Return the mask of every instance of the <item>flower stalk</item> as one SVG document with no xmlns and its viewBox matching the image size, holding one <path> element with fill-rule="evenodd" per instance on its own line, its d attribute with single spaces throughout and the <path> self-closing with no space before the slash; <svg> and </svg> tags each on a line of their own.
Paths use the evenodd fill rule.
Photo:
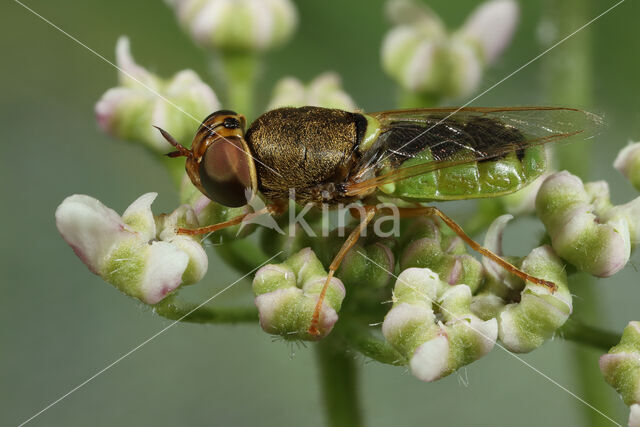
<svg viewBox="0 0 640 427">
<path fill-rule="evenodd" d="M 319 369 L 320 380 L 322 387 L 322 395 L 325 407 L 325 414 L 327 425 L 331 427 L 359 427 L 363 425 L 363 421 L 358 391 L 359 387 L 358 383 L 359 373 L 356 356 L 346 350 L 344 345 L 336 335 L 331 337 L 316 344 L 316 356 Z"/>
</svg>

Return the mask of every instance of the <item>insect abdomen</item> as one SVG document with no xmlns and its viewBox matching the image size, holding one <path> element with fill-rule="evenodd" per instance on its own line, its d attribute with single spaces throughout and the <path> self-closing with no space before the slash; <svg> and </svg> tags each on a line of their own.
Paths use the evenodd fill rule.
<svg viewBox="0 0 640 427">
<path fill-rule="evenodd" d="M 511 193 L 516 191 L 527 185 L 542 174 L 546 168 L 546 159 L 544 146 L 525 149 L 494 160 L 478 161 L 462 165 L 445 168 L 383 186 L 381 190 L 388 195 L 416 201 L 441 200 L 455 200 L 473 198 L 494 197 Z M 418 156 L 403 163 L 402 167 L 433 161 L 433 156 L 430 149 L 426 149 Z"/>
</svg>

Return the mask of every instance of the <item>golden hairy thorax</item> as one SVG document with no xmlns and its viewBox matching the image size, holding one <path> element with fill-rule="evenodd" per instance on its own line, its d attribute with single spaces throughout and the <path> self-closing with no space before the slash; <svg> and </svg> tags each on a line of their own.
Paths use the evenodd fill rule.
<svg viewBox="0 0 640 427">
<path fill-rule="evenodd" d="M 358 145 L 366 130 L 367 120 L 361 115 L 340 110 L 315 107 L 302 107 L 300 108 L 282 108 L 267 112 L 254 121 L 246 133 L 245 138 L 254 157 L 259 179 L 258 188 L 269 200 L 282 200 L 288 198 L 291 189 L 295 190 L 295 199 L 300 202 L 309 202 L 314 203 L 346 201 L 340 199 L 340 195 L 336 188 L 347 180 L 352 169 L 359 158 Z"/>
</svg>

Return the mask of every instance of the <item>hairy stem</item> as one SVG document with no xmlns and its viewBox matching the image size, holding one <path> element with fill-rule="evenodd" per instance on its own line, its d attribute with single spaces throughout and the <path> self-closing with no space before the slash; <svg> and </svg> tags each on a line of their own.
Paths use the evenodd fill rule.
<svg viewBox="0 0 640 427">
<path fill-rule="evenodd" d="M 357 427 L 363 425 L 358 394 L 358 371 L 353 354 L 349 354 L 345 346 L 336 335 L 334 330 L 333 334 L 316 344 L 316 354 L 319 370 L 323 398 L 325 406 L 325 414 L 327 426 L 334 427 Z"/>
<path fill-rule="evenodd" d="M 166 298 L 159 303 L 153 306 L 155 313 L 170 320 L 179 320 L 185 322 L 198 323 L 219 324 L 252 323 L 258 321 L 258 313 L 256 307 L 215 307 L 205 305 L 199 308 L 196 304 L 180 301 L 175 294 Z"/>
<path fill-rule="evenodd" d="M 559 331 L 559 334 L 563 339 L 586 345 L 604 352 L 606 352 L 612 347 L 618 344 L 621 338 L 620 334 L 587 325 L 577 320 L 569 319 Z"/>
<path fill-rule="evenodd" d="M 351 346 L 365 356 L 382 363 L 398 366 L 405 366 L 408 361 L 385 340 L 375 335 L 370 331 L 361 326 L 346 324 L 343 332 Z"/>
</svg>

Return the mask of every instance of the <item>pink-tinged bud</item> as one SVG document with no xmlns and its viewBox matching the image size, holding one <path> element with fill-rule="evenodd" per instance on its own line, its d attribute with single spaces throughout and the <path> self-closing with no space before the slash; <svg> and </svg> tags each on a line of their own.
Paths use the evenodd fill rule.
<svg viewBox="0 0 640 427">
<path fill-rule="evenodd" d="M 601 371 L 605 379 L 621 396 L 626 405 L 640 404 L 640 322 L 631 321 L 624 330 L 619 344 L 611 348 L 607 354 L 601 356 L 599 363 Z"/>
<path fill-rule="evenodd" d="M 282 264 L 264 266 L 256 273 L 253 283 L 255 302 L 259 312 L 260 324 L 264 331 L 271 334 L 279 335 L 288 340 L 317 340 L 323 338 L 329 334 L 338 319 L 338 313 L 345 295 L 345 289 L 341 281 L 335 277 L 331 279 L 320 314 L 317 336 L 309 333 L 315 307 L 327 275 L 321 263 L 310 248 L 306 248 L 291 257 Z"/>
<path fill-rule="evenodd" d="M 153 126 L 157 126 L 166 130 L 182 143 L 188 145 L 202 118 L 221 107 L 213 90 L 201 80 L 193 70 L 184 70 L 179 72 L 169 80 L 165 80 L 151 73 L 136 63 L 131 54 L 129 40 L 122 36 L 118 41 L 116 49 L 116 62 L 119 68 L 119 86 L 108 90 L 97 103 L 95 107 L 96 120 L 100 128 L 106 133 L 120 139 L 141 143 L 161 154 L 165 154 L 173 149 Z"/>
<path fill-rule="evenodd" d="M 607 277 L 613 275 L 625 266 L 630 257 L 632 238 L 632 231 L 639 229 L 640 218 L 634 216 L 635 204 L 613 207 L 608 199 L 608 186 L 603 182 L 584 185 L 579 178 L 565 171 L 551 175 L 541 186 L 536 201 L 537 214 L 545 225 L 555 251 L 563 258 L 582 270 L 599 277 Z"/>
<path fill-rule="evenodd" d="M 156 304 L 181 285 L 198 282 L 206 273 L 208 261 L 202 246 L 191 237 L 176 235 L 174 229 L 176 224 L 193 226 L 195 216 L 186 205 L 165 218 L 154 218 L 150 208 L 157 194 L 149 192 L 136 200 L 125 212 L 122 217 L 95 199 L 84 195 L 69 196 L 56 210 L 56 224 L 61 235 L 90 270 L 125 293 L 148 304 Z"/>
<path fill-rule="evenodd" d="M 472 314 L 470 306 L 472 299 L 471 290 L 465 285 L 450 286 L 439 279 L 438 275 L 426 268 L 410 268 L 399 274 L 394 290 L 393 297 L 394 305 L 385 317 L 382 327 L 382 332 L 386 340 L 401 354 L 408 359 L 411 372 L 418 378 L 424 381 L 435 381 L 480 358 L 493 348 L 498 332 L 496 318 L 484 321 Z M 433 310 L 438 307 L 438 316 Z"/>
</svg>

